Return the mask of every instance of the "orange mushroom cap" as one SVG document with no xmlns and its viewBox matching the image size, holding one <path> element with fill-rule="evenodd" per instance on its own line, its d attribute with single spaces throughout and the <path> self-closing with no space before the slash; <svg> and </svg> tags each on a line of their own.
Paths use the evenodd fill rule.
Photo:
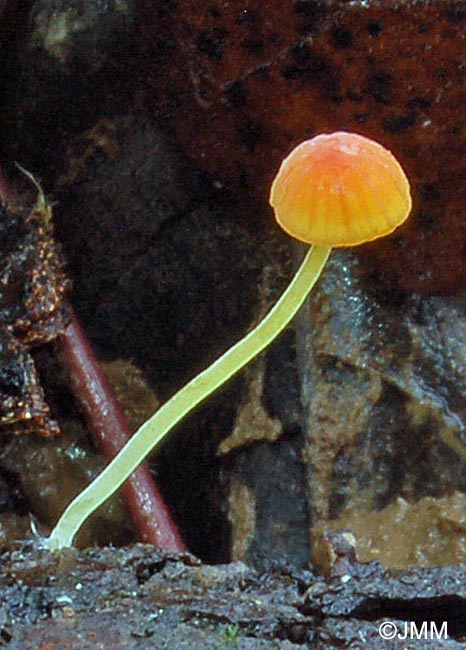
<svg viewBox="0 0 466 650">
<path fill-rule="evenodd" d="M 283 161 L 271 187 L 270 201 L 279 225 L 291 236 L 306 243 L 332 247 L 343 247 L 357 245 L 389 234 L 405 221 L 410 212 L 412 206 L 408 180 L 401 166 L 391 152 L 375 141 L 355 133 L 336 132 L 331 134 L 319 135 L 298 145 Z"/>
</svg>

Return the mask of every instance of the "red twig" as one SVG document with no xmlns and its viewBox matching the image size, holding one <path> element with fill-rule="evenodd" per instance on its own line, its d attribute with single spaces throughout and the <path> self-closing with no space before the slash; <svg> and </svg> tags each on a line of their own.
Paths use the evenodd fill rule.
<svg viewBox="0 0 466 650">
<path fill-rule="evenodd" d="M 72 389 L 82 409 L 94 438 L 106 457 L 110 459 L 114 457 L 131 435 L 125 418 L 119 406 L 113 390 L 102 373 L 94 357 L 92 350 L 76 317 L 70 307 L 71 321 L 60 341 L 62 362 L 69 376 Z M 147 466 L 143 464 L 133 474 L 122 487 L 122 494 L 141 539 L 166 550 L 177 552 L 185 551 L 186 547 L 154 480 Z M 16 201 L 14 194 L 0 168 L 0 199 L 13 207 Z"/>
<path fill-rule="evenodd" d="M 61 340 L 61 355 L 65 366 L 69 372 L 73 391 L 79 400 L 81 407 L 96 440 L 106 457 L 110 459 L 118 452 L 131 435 L 125 418 L 117 402 L 114 392 L 95 361 L 91 348 L 75 316 L 74 315 Z M 147 466 L 143 464 L 135 471 L 122 488 L 122 493 L 133 520 L 143 541 L 150 542 L 164 549 L 174 551 L 182 551 L 186 548 L 151 474 Z"/>
</svg>

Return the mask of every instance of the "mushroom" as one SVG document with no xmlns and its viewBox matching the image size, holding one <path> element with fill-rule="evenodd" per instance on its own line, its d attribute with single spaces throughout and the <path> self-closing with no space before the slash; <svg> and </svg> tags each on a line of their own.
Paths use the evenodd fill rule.
<svg viewBox="0 0 466 650">
<path fill-rule="evenodd" d="M 354 246 L 389 234 L 405 221 L 412 208 L 408 181 L 397 159 L 381 145 L 361 135 L 343 132 L 317 136 L 298 145 L 283 162 L 272 184 L 270 199 L 278 223 L 292 237 L 312 245 L 287 289 L 275 305 L 259 324 L 211 365 L 183 387 L 150 418 L 145 422 L 95 480 L 70 503 L 45 543 L 48 548 L 55 549 L 70 546 L 76 533 L 90 514 L 118 489 L 134 470 L 180 420 L 266 348 L 292 320 L 320 276 L 332 247 Z"/>
<path fill-rule="evenodd" d="M 346 247 L 358 245 L 388 235 L 407 219 L 411 209 L 409 184 L 401 166 L 391 152 L 375 141 L 355 133 L 336 132 L 331 134 L 319 135 L 298 145 L 282 163 L 271 187 L 270 199 L 277 221 L 284 231 L 300 241 L 318 246 L 335 247 Z"/>
</svg>

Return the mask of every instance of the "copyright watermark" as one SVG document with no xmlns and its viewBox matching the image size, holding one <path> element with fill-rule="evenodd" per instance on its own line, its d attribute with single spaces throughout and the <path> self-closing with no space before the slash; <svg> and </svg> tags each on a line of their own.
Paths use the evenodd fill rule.
<svg viewBox="0 0 466 650">
<path fill-rule="evenodd" d="M 379 636 L 383 639 L 389 640 L 395 638 L 398 633 L 398 626 L 394 623 L 390 621 L 385 621 L 379 625 Z"/>
<path fill-rule="evenodd" d="M 448 639 L 447 621 L 440 624 L 433 621 L 413 622 L 415 621 L 396 622 L 387 620 L 382 622 L 379 626 L 378 632 L 380 637 L 385 640 L 398 639 L 402 640 L 409 639 L 420 639 L 431 640 Z"/>
</svg>

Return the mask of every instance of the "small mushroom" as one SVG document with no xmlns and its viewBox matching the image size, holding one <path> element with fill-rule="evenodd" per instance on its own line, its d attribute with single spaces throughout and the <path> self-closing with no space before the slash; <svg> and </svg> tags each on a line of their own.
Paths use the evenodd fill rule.
<svg viewBox="0 0 466 650">
<path fill-rule="evenodd" d="M 302 305 L 321 273 L 332 247 L 352 246 L 390 234 L 408 217 L 411 207 L 409 183 L 401 167 L 393 155 L 381 145 L 361 135 L 343 132 L 318 136 L 301 144 L 284 160 L 272 185 L 270 199 L 278 222 L 285 231 L 300 241 L 313 244 L 284 294 L 259 324 L 211 365 L 182 388 L 149 419 L 139 429 L 97 478 L 74 499 L 64 512 L 45 544 L 48 548 L 55 549 L 70 546 L 77 531 L 92 512 L 117 490 L 134 470 L 179 421 L 269 345 L 289 323 Z"/>
<path fill-rule="evenodd" d="M 289 235 L 303 242 L 320 246 L 335 247 L 355 246 L 390 234 L 407 219 L 411 209 L 411 199 L 408 181 L 400 165 L 392 153 L 375 141 L 355 133 L 336 132 L 331 134 L 319 135 L 298 145 L 282 163 L 271 187 L 270 200 L 278 223 Z"/>
</svg>

